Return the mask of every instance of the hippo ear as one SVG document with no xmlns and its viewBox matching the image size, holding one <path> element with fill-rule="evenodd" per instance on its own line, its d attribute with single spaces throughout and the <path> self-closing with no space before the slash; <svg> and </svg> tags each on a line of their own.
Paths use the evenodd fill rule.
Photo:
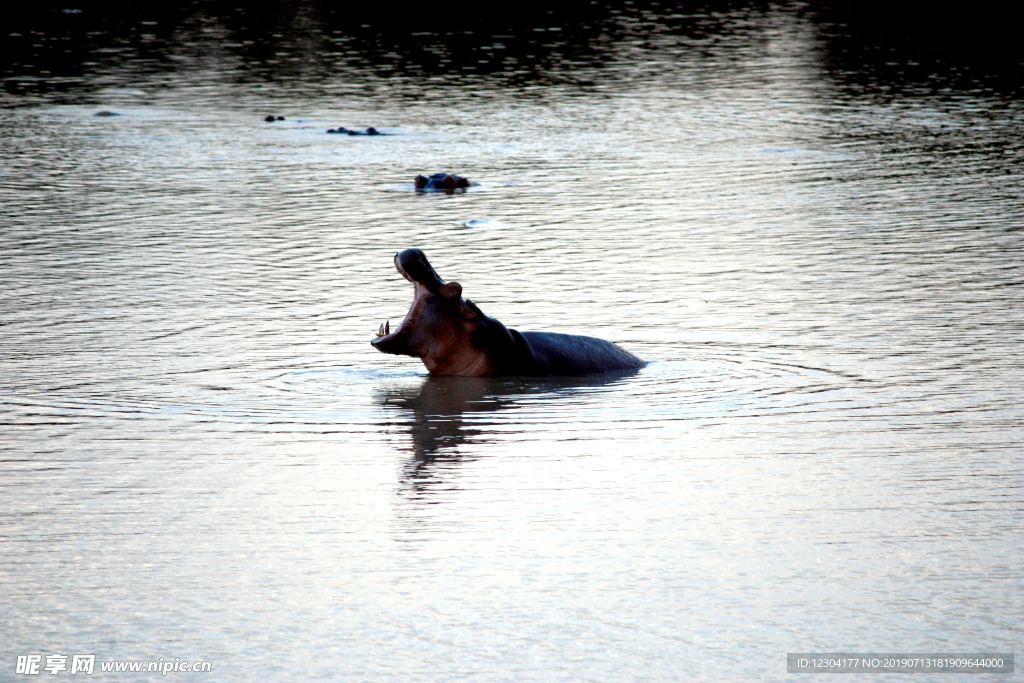
<svg viewBox="0 0 1024 683">
<path fill-rule="evenodd" d="M 472 320 L 482 316 L 482 312 L 480 310 L 471 300 L 465 299 L 460 307 L 463 317 L 468 320 Z"/>
<path fill-rule="evenodd" d="M 457 299 L 461 297 L 462 291 L 462 286 L 457 282 L 449 282 L 440 286 L 438 290 L 440 294 L 446 298 L 453 299 Z"/>
</svg>

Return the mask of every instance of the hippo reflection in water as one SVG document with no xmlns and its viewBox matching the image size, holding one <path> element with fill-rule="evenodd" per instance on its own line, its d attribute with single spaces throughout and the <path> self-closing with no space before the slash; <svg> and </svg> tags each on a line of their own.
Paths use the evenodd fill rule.
<svg viewBox="0 0 1024 683">
<path fill-rule="evenodd" d="M 417 191 L 431 191 L 452 192 L 457 189 L 463 189 L 468 188 L 471 184 L 468 178 L 462 177 L 454 174 L 444 173 L 437 173 L 429 176 L 417 175 L 414 180 L 415 186 Z"/>
<path fill-rule="evenodd" d="M 592 337 L 542 332 L 519 332 L 484 314 L 472 301 L 462 298 L 462 286 L 457 282 L 446 282 L 440 278 L 421 250 L 407 249 L 395 255 L 394 262 L 398 271 L 414 285 L 414 300 L 405 318 L 395 331 L 391 332 L 389 322 L 383 324 L 371 344 L 381 352 L 419 357 L 432 375 L 485 376 L 545 376 L 556 375 L 569 376 L 635 369 L 643 366 L 644 362 L 613 343 Z"/>
</svg>

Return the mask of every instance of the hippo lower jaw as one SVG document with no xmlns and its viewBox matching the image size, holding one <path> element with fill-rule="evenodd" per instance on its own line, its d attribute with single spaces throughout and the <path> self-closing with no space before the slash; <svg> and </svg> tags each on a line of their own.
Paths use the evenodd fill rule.
<svg viewBox="0 0 1024 683">
<path fill-rule="evenodd" d="M 378 331 L 378 335 L 375 339 L 371 340 L 371 345 L 378 350 L 382 352 L 397 355 L 413 355 L 406 351 L 404 345 L 399 342 L 398 331 L 391 333 L 385 332 L 383 324 L 382 329 Z"/>
<path fill-rule="evenodd" d="M 396 355 L 407 355 L 419 357 L 418 353 L 414 352 L 409 346 L 408 333 L 408 326 L 401 322 L 393 333 L 390 328 L 390 321 L 388 320 L 381 324 L 377 331 L 377 336 L 371 340 L 371 345 L 381 352 Z"/>
</svg>

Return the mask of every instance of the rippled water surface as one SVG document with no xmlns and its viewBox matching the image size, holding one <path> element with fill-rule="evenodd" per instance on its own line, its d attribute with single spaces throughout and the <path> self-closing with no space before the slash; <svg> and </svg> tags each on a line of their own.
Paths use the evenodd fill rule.
<svg viewBox="0 0 1024 683">
<path fill-rule="evenodd" d="M 210 660 L 217 680 L 414 679 L 785 679 L 786 651 L 1020 652 L 1022 603 L 1022 342 L 1024 108 L 1015 74 L 990 63 L 896 47 L 843 16 L 799 4 L 596 8 L 475 25 L 468 18 L 403 24 L 296 3 L 258 17 L 217 4 L 108 18 L 99 10 L 41 12 L 7 28 L 0 147 L 0 664 L 7 679 L 21 653 L 95 653 L 99 659 Z M 589 334 L 614 340 L 650 362 L 636 374 L 575 380 L 430 378 L 416 359 L 379 354 L 368 343 L 382 320 L 401 321 L 412 291 L 391 264 L 395 250 L 417 245 L 486 312 L 514 328 Z M 413 175 L 457 171 L 479 184 L 455 195 L 414 193 Z M 337 126 L 380 128 L 381 137 L 327 135 Z"/>
</svg>

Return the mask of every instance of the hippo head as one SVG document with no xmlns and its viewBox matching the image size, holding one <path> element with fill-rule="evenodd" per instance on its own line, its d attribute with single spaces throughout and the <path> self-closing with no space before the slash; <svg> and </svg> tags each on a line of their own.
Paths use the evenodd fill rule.
<svg viewBox="0 0 1024 683">
<path fill-rule="evenodd" d="M 467 189 L 471 184 L 467 178 L 453 174 L 442 172 L 433 174 L 430 176 L 417 175 L 414 179 L 414 184 L 417 190 L 430 190 L 443 191 L 450 194 L 457 189 Z"/>
<path fill-rule="evenodd" d="M 462 286 L 457 282 L 446 282 L 440 278 L 420 249 L 407 249 L 396 254 L 394 260 L 396 270 L 414 285 L 414 297 L 408 313 L 395 331 L 391 331 L 389 322 L 382 324 L 371 344 L 381 352 L 413 356 L 421 359 L 432 374 L 489 375 L 488 355 L 479 345 L 480 327 L 489 321 L 472 302 L 462 298 Z"/>
</svg>

